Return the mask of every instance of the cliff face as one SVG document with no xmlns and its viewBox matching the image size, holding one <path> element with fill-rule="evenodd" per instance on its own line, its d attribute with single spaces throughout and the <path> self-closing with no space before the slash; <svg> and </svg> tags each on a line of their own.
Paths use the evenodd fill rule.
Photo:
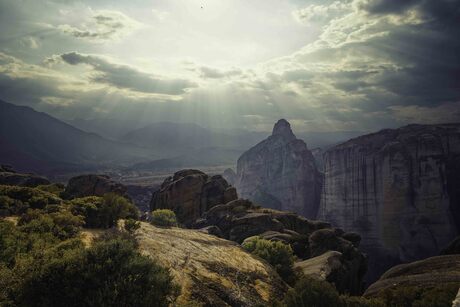
<svg viewBox="0 0 460 307">
<path fill-rule="evenodd" d="M 311 152 L 307 148 L 305 142 L 296 138 L 286 120 L 282 119 L 275 124 L 272 135 L 246 152 L 238 159 L 236 180 L 235 185 L 241 197 L 250 199 L 266 207 L 281 210 L 293 211 L 309 218 L 315 218 L 317 213 L 319 203 L 321 182 L 321 175 L 316 168 L 314 159 Z"/>
<path fill-rule="evenodd" d="M 381 272 L 393 263 L 411 261 L 435 255 L 459 233 L 460 225 L 460 124 L 434 126 L 420 125 L 411 125 L 395 130 L 385 130 L 353 139 L 328 150 L 324 155 L 325 178 L 318 218 L 326 220 L 342 228 L 360 233 L 362 237 L 362 247 L 372 255 L 381 255 L 381 259 L 374 258 L 375 263 L 374 270 Z"/>
</svg>

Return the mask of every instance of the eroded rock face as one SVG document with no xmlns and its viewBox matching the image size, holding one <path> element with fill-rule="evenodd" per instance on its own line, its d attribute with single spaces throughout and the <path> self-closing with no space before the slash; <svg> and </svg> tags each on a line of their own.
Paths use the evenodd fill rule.
<svg viewBox="0 0 460 307">
<path fill-rule="evenodd" d="M 127 193 L 127 188 L 123 185 L 119 183 L 112 181 L 109 176 L 101 175 L 90 174 L 88 175 L 83 175 L 71 178 L 68 183 L 65 189 L 64 194 L 65 198 L 76 198 L 90 196 L 102 196 L 107 193 L 114 193 L 124 197 L 129 198 L 126 193 Z"/>
<path fill-rule="evenodd" d="M 224 204 L 237 198 L 236 189 L 230 186 L 222 176 L 218 175 L 211 177 L 204 173 L 198 170 L 182 170 L 167 178 L 160 187 L 153 195 L 150 205 L 150 210 L 163 209 L 169 209 L 174 211 L 179 221 L 186 225 L 190 225 L 204 213 L 216 205 L 220 204 Z"/>
<path fill-rule="evenodd" d="M 460 255 L 447 255 L 443 256 L 438 256 L 406 264 L 399 265 L 392 268 L 383 274 L 380 279 L 369 287 L 366 291 L 364 295 L 368 297 L 376 296 L 382 291 L 389 289 L 394 289 L 402 286 L 416 286 L 422 289 L 434 286 L 438 286 L 444 284 L 457 283 L 460 287 Z"/>
<path fill-rule="evenodd" d="M 395 130 L 389 129 L 356 138 L 334 147 L 327 151 L 324 156 L 325 180 L 318 218 L 331 222 L 335 226 L 359 233 L 362 238 L 361 247 L 370 254 L 370 269 L 374 270 L 372 279 L 396 263 L 411 261 L 437 255 L 460 231 L 460 124 L 451 125 L 411 125 Z"/>
<path fill-rule="evenodd" d="M 290 128 L 290 124 L 282 118 L 275 125 L 271 136 L 247 151 L 238 159 L 235 185 L 241 197 L 247 198 L 266 207 L 295 212 L 309 218 L 315 218 L 317 213 L 320 199 L 321 182 L 322 178 L 316 167 L 313 155 L 308 149 L 304 141 L 297 139 Z"/>
</svg>

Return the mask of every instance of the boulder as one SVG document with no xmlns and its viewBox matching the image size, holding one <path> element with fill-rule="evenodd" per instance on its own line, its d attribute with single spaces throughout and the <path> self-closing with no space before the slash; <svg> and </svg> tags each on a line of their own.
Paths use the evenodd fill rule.
<svg viewBox="0 0 460 307">
<path fill-rule="evenodd" d="M 222 176 L 218 175 L 212 177 L 198 170 L 182 170 L 167 178 L 158 190 L 153 195 L 150 204 L 150 210 L 163 209 L 169 209 L 175 212 L 179 222 L 187 226 L 192 224 L 205 212 L 217 205 L 227 203 L 237 198 L 236 189 L 230 186 Z"/>
<path fill-rule="evenodd" d="M 318 208 L 320 201 L 320 196 L 322 180 L 322 176 L 317 169 L 312 153 L 308 149 L 304 141 L 297 139 L 290 128 L 290 124 L 282 118 L 274 126 L 272 135 L 247 151 L 238 159 L 235 185 L 240 196 L 251 200 L 265 207 L 280 210 L 295 212 L 309 218 L 316 218 Z"/>
<path fill-rule="evenodd" d="M 340 293 L 346 293 L 354 295 L 361 294 L 363 289 L 362 277 L 359 272 L 361 268 L 359 266 L 355 266 L 356 263 L 348 261 L 343 255 L 343 254 L 337 251 L 328 251 L 319 256 L 295 263 L 293 268 L 300 270 L 303 274 L 312 278 L 329 282 L 333 284 Z"/>
<path fill-rule="evenodd" d="M 64 191 L 63 196 L 68 199 L 84 197 L 89 196 L 102 196 L 107 193 L 114 193 L 129 199 L 127 195 L 127 188 L 123 185 L 119 183 L 112 181 L 109 176 L 101 175 L 90 174 L 88 175 L 83 175 L 71 178 L 68 183 Z"/>
<path fill-rule="evenodd" d="M 457 283 L 460 287 L 460 255 L 445 255 L 443 256 L 437 256 L 414 262 L 406 264 L 399 265 L 392 268 L 383 274 L 378 281 L 374 283 L 366 290 L 364 295 L 367 297 L 374 297 L 379 295 L 379 293 L 387 289 L 394 289 L 403 286 L 416 286 L 420 288 L 425 288 L 450 283 Z"/>
</svg>

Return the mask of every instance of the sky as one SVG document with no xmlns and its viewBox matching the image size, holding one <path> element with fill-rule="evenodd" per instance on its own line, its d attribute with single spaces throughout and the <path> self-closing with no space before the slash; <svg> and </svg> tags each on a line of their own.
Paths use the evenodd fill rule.
<svg viewBox="0 0 460 307">
<path fill-rule="evenodd" d="M 106 119 L 151 122 L 167 121 L 196 123 L 206 127 L 229 129 L 239 128 L 258 131 L 269 131 L 279 118 L 287 118 L 296 131 L 371 131 L 413 123 L 431 124 L 460 121 L 460 0 L 234 0 L 132 0 L 128 1 L 82 0 L 0 0 L 0 99 L 19 105 L 27 105 L 61 119 Z"/>
</svg>

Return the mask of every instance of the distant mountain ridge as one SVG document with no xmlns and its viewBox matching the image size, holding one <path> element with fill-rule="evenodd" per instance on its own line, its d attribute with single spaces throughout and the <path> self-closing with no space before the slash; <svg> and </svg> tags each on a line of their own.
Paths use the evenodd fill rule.
<svg viewBox="0 0 460 307">
<path fill-rule="evenodd" d="M 45 113 L 38 112 L 29 107 L 14 105 L 0 100 L 0 162 L 11 164 L 19 170 L 24 170 L 46 172 L 56 168 L 73 168 L 88 167 L 96 165 L 125 164 L 144 160 L 148 157 L 155 158 L 150 151 L 130 145 L 108 140 L 96 134 L 85 132 L 61 121 Z"/>
</svg>

